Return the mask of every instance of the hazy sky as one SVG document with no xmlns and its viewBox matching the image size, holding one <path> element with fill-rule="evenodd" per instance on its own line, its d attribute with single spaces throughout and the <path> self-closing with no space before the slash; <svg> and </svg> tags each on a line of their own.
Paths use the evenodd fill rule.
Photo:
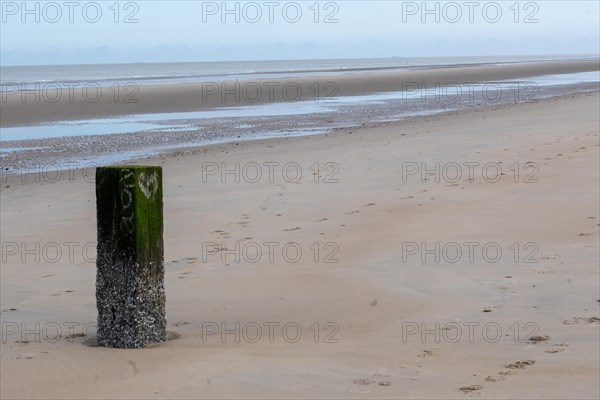
<svg viewBox="0 0 600 400">
<path fill-rule="evenodd" d="M 1 0 L 1 65 L 240 60 L 434 56 L 539 54 L 564 54 L 599 53 L 599 1 L 586 1 L 428 1 L 423 8 L 423 1 L 254 1 L 207 2 L 203 1 L 72 1 L 68 0 L 27 2 Z"/>
</svg>

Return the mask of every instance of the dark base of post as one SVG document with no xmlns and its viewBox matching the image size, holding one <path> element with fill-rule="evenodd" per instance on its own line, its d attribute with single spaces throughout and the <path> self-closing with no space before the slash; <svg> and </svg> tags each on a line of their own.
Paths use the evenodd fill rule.
<svg viewBox="0 0 600 400">
<path fill-rule="evenodd" d="M 97 279 L 96 296 L 98 312 L 97 335 L 97 342 L 99 346 L 118 348 L 142 348 L 149 344 L 167 340 L 166 321 L 164 312 L 165 298 L 164 285 L 140 295 L 145 290 L 142 283 L 143 279 L 135 279 L 135 272 L 140 266 L 128 267 L 118 267 L 113 264 L 113 278 Z M 114 290 L 115 284 L 124 283 L 114 281 L 115 276 L 121 272 L 130 277 L 131 282 L 120 290 Z"/>
</svg>

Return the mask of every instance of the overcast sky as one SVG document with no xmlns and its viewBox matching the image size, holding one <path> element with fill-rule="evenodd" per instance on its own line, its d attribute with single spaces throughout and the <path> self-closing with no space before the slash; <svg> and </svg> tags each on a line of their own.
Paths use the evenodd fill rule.
<svg viewBox="0 0 600 400">
<path fill-rule="evenodd" d="M 184 1 L 149 1 L 119 2 L 117 8 L 114 1 L 28 2 L 25 10 L 21 1 L 1 1 L 2 19 L 0 41 L 1 65 L 107 63 L 284 59 L 442 56 L 553 54 L 599 54 L 599 1 L 485 1 L 427 2 L 428 13 L 423 10 L 422 2 L 390 1 L 254 1 L 227 2 L 225 11 L 222 2 Z"/>
</svg>

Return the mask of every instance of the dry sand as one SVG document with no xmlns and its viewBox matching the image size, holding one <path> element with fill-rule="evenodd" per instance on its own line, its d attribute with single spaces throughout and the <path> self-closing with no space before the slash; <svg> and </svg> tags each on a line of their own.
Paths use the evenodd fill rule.
<svg viewBox="0 0 600 400">
<path fill-rule="evenodd" d="M 336 132 L 326 135 L 216 145 L 146 161 L 164 166 L 166 277 L 168 329 L 181 336 L 156 347 L 139 350 L 122 350 L 91 347 L 92 336 L 66 340 L 65 322 L 92 323 L 96 315 L 94 292 L 95 265 L 82 259 L 81 245 L 95 240 L 95 186 L 76 173 L 74 181 L 65 178 L 56 183 L 2 183 L 2 241 L 49 248 L 48 243 L 80 242 L 72 263 L 65 252 L 59 262 L 35 261 L 31 255 L 6 255 L 1 270 L 3 340 L 1 356 L 1 397 L 6 398 L 455 398 L 597 399 L 599 394 L 599 305 L 599 92 L 519 104 L 467 111 Z M 202 243 L 219 242 L 234 250 L 236 243 L 297 242 L 304 254 L 296 264 L 285 260 L 277 247 L 274 262 L 227 259 L 224 264 L 218 255 L 202 260 Z M 479 246 L 472 263 L 465 254 L 457 263 L 435 262 L 432 255 L 422 264 L 417 255 L 403 258 L 402 243 L 427 243 L 496 243 L 505 253 L 496 264 L 482 258 Z M 252 184 L 250 172 L 237 184 L 230 175 L 225 183 L 215 175 L 203 183 L 203 163 L 247 166 L 254 162 L 298 163 L 304 176 L 297 184 L 282 179 L 280 166 L 272 183 L 266 177 Z M 502 179 L 492 184 L 493 169 L 485 180 L 477 166 L 472 183 L 464 175 L 457 183 L 409 176 L 403 184 L 402 164 L 412 162 L 446 166 L 468 162 L 502 163 Z M 202 326 L 225 323 L 230 330 L 240 323 L 240 343 L 230 333 L 222 341 L 218 335 L 202 336 Z M 303 333 L 295 344 L 293 327 L 284 339 L 281 329 L 287 323 L 298 323 Z M 336 263 L 324 263 L 326 243 L 337 245 Z M 33 331 L 39 321 L 41 341 L 31 334 L 21 341 L 21 323 Z M 424 323 L 433 334 L 406 336 L 407 331 Z M 253 344 L 254 332 L 252 322 L 264 327 L 262 338 Z M 63 338 L 52 344 L 56 329 L 49 321 L 63 326 Z M 310 246 L 316 242 L 322 248 L 316 263 Z M 271 344 L 266 323 L 278 323 Z M 461 327 L 463 336 L 455 341 L 455 333 L 441 328 Z M 516 263 L 510 247 L 515 242 L 521 247 Z M 315 323 L 319 323 L 319 344 L 314 341 Z M 333 171 L 338 182 L 322 182 Z M 521 170 L 515 184 L 513 163 Z M 320 175 L 309 168 L 319 162 Z M 537 263 L 523 262 L 529 253 Z M 534 334 L 540 341 L 524 342 Z M 16 325 L 20 331 L 7 334 Z"/>
</svg>

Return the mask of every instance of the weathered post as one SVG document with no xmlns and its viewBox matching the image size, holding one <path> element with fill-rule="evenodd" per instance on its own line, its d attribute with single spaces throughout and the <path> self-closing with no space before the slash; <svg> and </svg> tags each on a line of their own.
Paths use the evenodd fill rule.
<svg viewBox="0 0 600 400">
<path fill-rule="evenodd" d="M 97 168 L 96 175 L 97 223 L 97 263 L 96 296 L 98 313 L 97 330 L 97 341 L 100 346 L 120 348 L 141 348 L 149 344 L 166 340 L 163 229 L 162 168 L 150 166 L 112 166 Z"/>
</svg>

